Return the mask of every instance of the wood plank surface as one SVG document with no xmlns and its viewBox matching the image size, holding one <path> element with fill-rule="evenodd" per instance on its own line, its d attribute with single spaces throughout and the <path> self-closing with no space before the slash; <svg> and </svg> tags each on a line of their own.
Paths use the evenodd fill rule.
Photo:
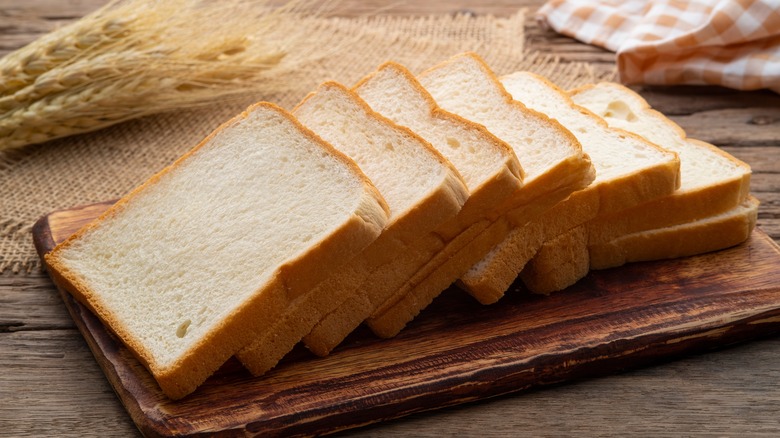
<svg viewBox="0 0 780 438">
<path fill-rule="evenodd" d="M 448 290 L 399 335 L 386 341 L 359 329 L 327 358 L 316 358 L 300 347 L 262 378 L 254 378 L 235 361 L 230 361 L 195 392 L 181 401 L 168 400 L 152 377 L 122 344 L 111 335 L 98 319 L 62 289 L 60 295 L 97 361 L 135 423 L 145 436 L 190 436 L 208 432 L 270 436 L 290 436 L 322 434 L 545 385 L 637 367 L 682 355 L 780 333 L 780 248 L 762 232 L 756 231 L 747 243 L 719 252 L 669 261 L 633 264 L 617 269 L 593 272 L 573 287 L 549 297 L 526 295 L 517 286 L 496 306 L 480 306 L 456 288 Z M 33 234 L 39 254 L 44 254 L 110 206 L 111 202 L 52 213 L 35 224 Z"/>
<path fill-rule="evenodd" d="M 345 433 L 362 436 L 478 436 L 482 437 L 525 436 L 780 436 L 780 338 L 773 338 L 703 355 L 687 357 L 662 365 L 603 378 L 591 379 L 411 416 Z M 0 275 L 0 436 L 131 436 L 139 434 L 107 381 L 46 275 L 37 271 L 30 275 Z M 763 116 L 763 109 L 780 107 L 779 95 L 766 91 L 742 92 L 713 87 L 635 87 L 653 106 L 672 116 L 687 130 L 696 129 L 699 134 L 754 166 L 752 191 L 761 201 L 758 225 L 776 241 L 780 241 L 780 122 L 775 118 L 760 118 L 749 124 L 752 116 Z M 106 0 L 0 0 L 0 56 L 27 43 L 44 33 L 100 7 Z M 508 14 L 523 6 L 538 7 L 543 0 L 458 1 L 398 2 L 345 0 L 335 14 L 350 16 L 386 9 L 388 2 L 397 6 L 382 13 L 452 13 L 466 8 L 478 13 Z M 595 63 L 601 71 L 614 69 L 614 54 L 535 27 L 528 27 L 528 48 L 556 54 L 564 60 L 577 60 Z M 717 127 L 722 121 L 699 113 L 751 108 L 750 119 L 728 116 L 727 123 L 741 132 L 739 136 Z M 711 130 L 700 120 L 716 124 Z"/>
</svg>

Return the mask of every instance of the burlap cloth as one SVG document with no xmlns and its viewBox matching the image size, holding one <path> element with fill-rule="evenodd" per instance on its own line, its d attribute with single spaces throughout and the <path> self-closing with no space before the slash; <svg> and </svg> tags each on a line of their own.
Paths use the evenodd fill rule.
<svg viewBox="0 0 780 438">
<path fill-rule="evenodd" d="M 0 271 L 5 275 L 31 272 L 40 266 L 31 238 L 31 227 L 37 219 L 51 211 L 120 197 L 192 147 L 217 126 L 255 101 L 268 100 L 289 109 L 320 82 L 330 79 L 351 85 L 386 60 L 398 61 L 417 73 L 462 51 L 474 51 L 483 57 L 499 75 L 518 70 L 531 70 L 545 75 L 562 87 L 566 88 L 597 80 L 591 68 L 584 64 L 564 64 L 549 56 L 527 53 L 524 42 L 525 10 L 514 15 L 506 18 L 465 14 L 422 17 L 369 17 L 349 19 L 317 18 L 306 23 L 319 46 L 328 51 L 328 56 L 283 78 L 287 86 L 285 91 L 243 97 L 197 109 L 146 117 L 95 132 L 61 139 L 11 152 L 0 152 Z"/>
</svg>

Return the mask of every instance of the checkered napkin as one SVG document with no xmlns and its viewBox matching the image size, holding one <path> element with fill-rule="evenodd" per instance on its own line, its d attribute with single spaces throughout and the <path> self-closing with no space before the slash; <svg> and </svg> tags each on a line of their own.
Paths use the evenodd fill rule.
<svg viewBox="0 0 780 438">
<path fill-rule="evenodd" d="M 621 80 L 625 83 L 666 84 L 714 84 L 744 90 L 768 88 L 780 93 L 780 0 L 563 0 L 551 0 L 540 9 L 537 17 L 541 23 L 567 36 L 617 52 L 617 64 Z"/>
</svg>

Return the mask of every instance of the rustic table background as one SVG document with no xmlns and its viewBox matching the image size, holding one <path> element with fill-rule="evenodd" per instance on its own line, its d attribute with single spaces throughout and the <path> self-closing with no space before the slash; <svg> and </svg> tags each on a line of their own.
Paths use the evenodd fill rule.
<svg viewBox="0 0 780 438">
<path fill-rule="evenodd" d="M 780 436 L 780 338 L 772 338 L 604 378 L 575 382 L 409 417 L 344 433 L 363 436 L 468 436 L 653 435 Z M 47 276 L 37 272 L 30 275 L 0 275 L 0 436 L 131 436 L 139 434 L 106 381 Z M 711 142 L 750 164 L 753 168 L 752 191 L 762 202 L 758 223 L 777 243 L 780 239 L 780 96 L 770 92 L 740 92 L 708 87 L 644 87 L 636 89 L 655 107 L 674 119 L 693 137 Z M 74 20 L 103 4 L 106 0 L 0 0 L 0 56 L 27 43 L 58 25 Z M 467 10 L 476 13 L 509 14 L 524 6 L 535 8 L 544 2 L 540 0 L 457 1 L 397 2 L 388 14 L 446 13 Z M 595 63 L 599 69 L 613 69 L 614 54 L 529 26 L 529 47 L 557 54 L 564 59 Z M 376 11 L 388 3 L 380 1 L 342 0 L 337 12 L 346 16 Z"/>
</svg>

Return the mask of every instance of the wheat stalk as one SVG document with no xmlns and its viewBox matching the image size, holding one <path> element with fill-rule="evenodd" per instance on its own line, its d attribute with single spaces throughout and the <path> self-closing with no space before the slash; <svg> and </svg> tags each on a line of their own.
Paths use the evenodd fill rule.
<svg viewBox="0 0 780 438">
<path fill-rule="evenodd" d="M 0 59 L 0 95 L 5 96 L 29 85 L 41 74 L 51 70 L 61 63 L 76 57 L 83 51 L 90 50 L 97 50 L 120 37 L 127 32 L 129 19 L 113 19 L 105 21 L 102 26 L 95 26 L 91 25 L 110 5 L 79 21 L 74 26 L 64 27 L 45 35 L 32 44 Z"/>
<path fill-rule="evenodd" d="M 74 23 L 49 34 L 0 60 L 0 150 L 12 148 L 97 129 L 139 116 L 197 105 L 227 95 L 279 84 L 278 75 L 314 60 L 320 55 L 307 47 L 306 30 L 296 24 L 307 7 L 300 1 L 273 8 L 268 0 L 252 2 L 240 0 L 213 1 L 207 0 L 118 0 Z"/>
</svg>

